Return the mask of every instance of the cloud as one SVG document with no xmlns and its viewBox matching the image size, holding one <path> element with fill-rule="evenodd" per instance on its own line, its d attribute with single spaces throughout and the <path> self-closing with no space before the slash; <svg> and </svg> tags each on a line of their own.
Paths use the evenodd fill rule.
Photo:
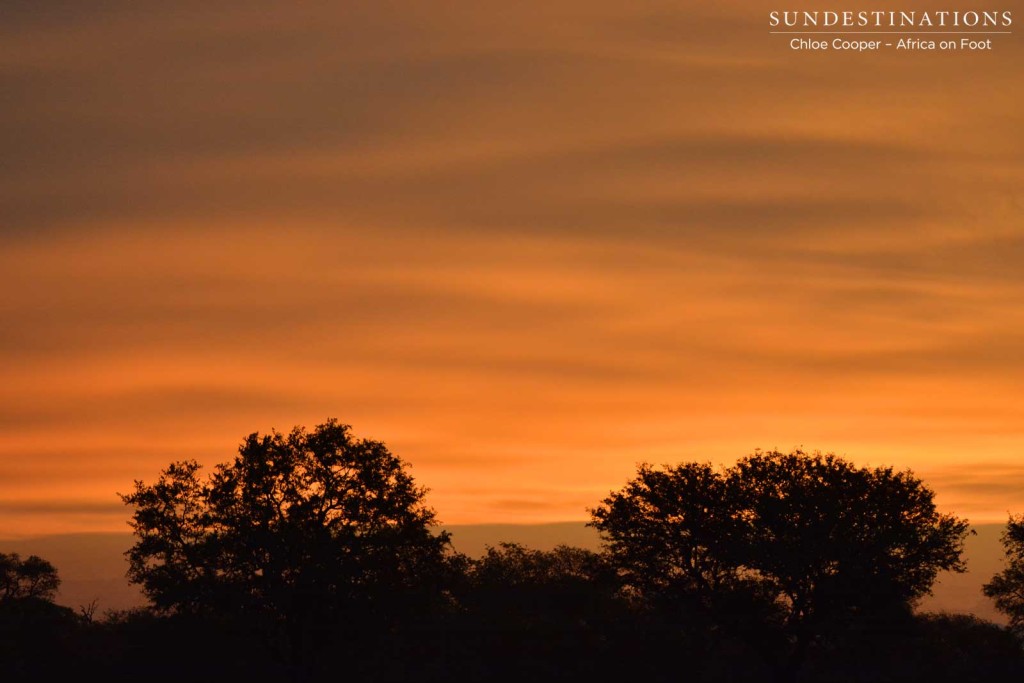
<svg viewBox="0 0 1024 683">
<path fill-rule="evenodd" d="M 1012 507 L 1009 511 L 1019 515 L 1017 508 L 1024 508 L 1024 499 L 1020 496 L 1024 488 L 1024 466 L 1003 462 L 979 462 L 966 465 L 941 469 L 931 474 L 928 479 L 953 495 L 984 500 L 992 506 L 1009 503 Z"/>
<path fill-rule="evenodd" d="M 25 501 L 13 501 L 1 500 L 0 505 L 0 514 L 23 515 L 57 515 L 66 516 L 89 515 L 112 515 L 121 516 L 124 512 L 124 506 L 119 503 L 110 503 L 94 501 L 71 501 L 67 500 L 55 501 L 41 501 L 37 500 Z"/>
<path fill-rule="evenodd" d="M 758 445 L 802 443 L 915 466 L 955 462 L 964 450 L 1007 463 L 1020 454 L 1021 297 L 1024 119 L 1017 97 L 1017 46 L 1006 42 L 992 59 L 874 57 L 794 54 L 764 30 L 767 10 L 736 1 L 698 7 L 672 1 L 566 0 L 521 3 L 313 2 L 297 8 L 274 2 L 148 3 L 116 1 L 100 3 L 17 4 L 0 28 L 0 125 L 6 131 L 0 177 L 0 460 L 0 499 L 98 500 L 184 456 L 222 462 L 245 433 L 339 417 L 411 460 L 444 519 L 462 521 L 554 520 L 621 483 L 637 460 L 732 459 Z M 991 477 L 956 495 L 977 505 Z M 538 494 L 553 480 L 565 490 Z"/>
</svg>

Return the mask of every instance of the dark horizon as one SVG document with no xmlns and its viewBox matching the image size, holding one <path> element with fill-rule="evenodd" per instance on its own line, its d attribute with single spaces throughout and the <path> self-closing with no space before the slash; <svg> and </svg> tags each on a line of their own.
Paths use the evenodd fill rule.
<svg viewBox="0 0 1024 683">
<path fill-rule="evenodd" d="M 802 682 L 905 679 L 907 667 L 921 680 L 960 680 L 967 670 L 1003 678 L 1024 673 L 1024 604 L 1016 599 L 1024 565 L 1024 517 L 1012 518 L 1007 527 L 976 525 L 938 509 L 928 485 L 908 471 L 860 466 L 833 454 L 771 451 L 754 453 L 726 469 L 699 462 L 637 466 L 636 475 L 589 510 L 589 524 L 442 526 L 404 462 L 380 442 L 355 438 L 348 426 L 330 419 L 314 428 L 248 436 L 235 457 L 207 476 L 196 461 L 172 462 L 151 485 L 140 481 L 121 500 L 131 511 L 131 534 L 70 534 L 26 540 L 0 554 L 0 674 L 43 680 L 85 667 L 115 679 L 182 641 L 202 646 L 202 656 L 177 658 L 149 678 L 172 683 L 200 674 L 251 680 L 317 681 L 340 670 L 352 681 L 562 681 L 566 677 L 615 682 L 627 671 L 652 682 L 678 677 L 681 651 L 695 680 Z M 125 580 L 103 575 L 117 566 L 139 590 L 121 610 L 100 602 L 96 589 L 124 587 Z M 980 618 L 971 605 L 942 603 L 967 594 L 991 596 L 1008 621 Z M 984 569 L 993 545 L 1002 545 L 1006 570 Z M 75 589 L 91 592 L 72 609 L 55 601 L 73 602 Z M 66 571 L 75 552 L 86 579 Z M 981 560 L 968 575 L 968 544 Z M 59 595 L 61 564 L 70 582 Z"/>
<path fill-rule="evenodd" d="M 132 533 L 126 532 L 96 532 L 76 534 L 58 534 L 19 539 L 0 539 L 0 552 L 18 552 L 23 555 L 36 554 L 53 561 L 64 580 L 56 602 L 76 609 L 98 598 L 100 609 L 125 609 L 144 605 L 145 601 L 138 589 L 130 585 L 125 575 L 127 564 L 122 555 L 132 543 Z M 981 588 L 1003 565 L 999 537 L 1006 525 L 1000 524 L 972 525 L 978 534 L 967 539 L 965 555 L 968 561 L 968 572 L 962 575 L 942 573 L 937 581 L 933 596 L 925 597 L 920 606 L 921 611 L 942 611 L 970 614 L 1002 624 L 1006 624 L 1006 618 L 995 610 L 992 601 L 982 595 Z M 598 533 L 582 520 L 533 524 L 439 525 L 453 534 L 452 543 L 455 550 L 474 557 L 482 555 L 487 545 L 495 546 L 502 542 L 514 542 L 539 550 L 550 550 L 560 544 L 597 550 L 600 543 Z"/>
</svg>

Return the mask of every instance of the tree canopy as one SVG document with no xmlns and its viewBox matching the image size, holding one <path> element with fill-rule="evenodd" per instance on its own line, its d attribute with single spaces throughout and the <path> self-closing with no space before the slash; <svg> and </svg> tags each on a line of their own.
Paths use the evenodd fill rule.
<svg viewBox="0 0 1024 683">
<path fill-rule="evenodd" d="M 592 523 L 604 536 L 607 548 L 625 581 L 625 585 L 639 596 L 649 599 L 665 594 L 708 596 L 738 577 L 732 557 L 743 530 L 737 497 L 726 492 L 731 482 L 706 463 L 684 463 L 677 466 L 657 469 L 646 463 L 640 466 L 636 477 L 592 511 Z"/>
<path fill-rule="evenodd" d="M 18 553 L 0 554 L 0 602 L 27 599 L 40 599 L 50 601 L 54 598 L 61 582 L 56 569 L 50 562 L 35 555 L 31 555 L 23 559 Z"/>
<path fill-rule="evenodd" d="M 756 571 L 788 605 L 791 619 L 827 618 L 844 611 L 910 604 L 929 593 L 939 570 L 964 571 L 961 555 L 969 523 L 953 516 L 939 513 L 933 501 L 934 493 L 909 471 L 899 472 L 890 467 L 862 468 L 834 455 L 771 452 L 746 457 L 727 473 L 735 488 L 747 532 L 734 560 L 742 567 Z"/>
<path fill-rule="evenodd" d="M 797 661 L 809 643 L 844 621 L 890 609 L 905 609 L 929 592 L 939 570 L 964 571 L 961 555 L 968 522 L 937 511 L 931 491 L 909 471 L 859 467 L 832 454 L 758 452 L 719 472 L 709 464 L 689 463 L 657 469 L 649 465 L 640 465 L 637 476 L 591 511 L 593 525 L 602 533 L 607 549 L 620 572 L 626 588 L 651 601 L 671 604 L 720 619 L 724 600 L 733 605 L 738 596 L 745 596 L 744 609 L 747 613 L 758 604 L 772 612 L 791 645 L 791 659 Z"/>
<path fill-rule="evenodd" d="M 251 434 L 244 439 L 233 462 L 218 465 L 206 479 L 195 461 L 172 463 L 152 485 L 136 480 L 135 491 L 121 498 L 134 509 L 131 525 L 138 539 L 128 552 L 130 580 L 140 584 L 156 609 L 165 612 L 234 615 L 261 622 L 276 623 L 289 632 L 325 627 L 358 613 L 364 619 L 384 601 L 406 602 L 433 591 L 424 589 L 442 573 L 448 534 L 432 532 L 436 513 L 424 504 L 425 490 L 415 484 L 404 462 L 379 441 L 353 438 L 349 426 L 331 420 L 309 432 L 298 426 L 289 433 Z"/>
<path fill-rule="evenodd" d="M 500 543 L 497 547 L 489 546 L 481 558 L 468 561 L 465 573 L 467 584 L 459 596 L 464 608 L 487 617 L 493 623 L 507 624 L 519 622 L 537 628 L 594 622 L 610 609 L 614 593 L 614 583 L 602 556 L 590 550 L 561 545 L 547 551 L 528 548 L 516 543 Z"/>
<path fill-rule="evenodd" d="M 991 579 L 983 588 L 985 595 L 994 599 L 997 609 L 1009 616 L 1011 624 L 1014 628 L 1024 630 L 1024 515 L 1010 517 L 1001 539 L 1005 554 L 1005 568 Z"/>
</svg>

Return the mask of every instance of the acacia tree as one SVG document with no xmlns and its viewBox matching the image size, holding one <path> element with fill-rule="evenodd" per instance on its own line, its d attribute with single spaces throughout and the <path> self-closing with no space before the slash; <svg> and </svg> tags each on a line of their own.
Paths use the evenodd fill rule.
<svg viewBox="0 0 1024 683">
<path fill-rule="evenodd" d="M 384 618 L 415 600 L 435 596 L 443 571 L 448 534 L 432 532 L 436 514 L 422 502 L 426 491 L 415 484 L 404 463 L 380 442 L 352 437 L 349 426 L 331 420 L 309 432 L 298 427 L 288 434 L 248 435 L 231 463 L 221 464 L 205 479 L 197 462 L 173 463 L 152 486 L 136 480 L 134 492 L 121 498 L 134 509 L 131 525 L 138 539 L 128 552 L 130 580 L 139 584 L 158 612 L 234 616 L 279 629 L 292 650 L 311 640 L 310 633 L 327 630 L 344 620 Z"/>
<path fill-rule="evenodd" d="M 990 582 L 984 585 L 983 591 L 986 596 L 995 600 L 996 608 L 1010 617 L 1011 627 L 1024 631 L 1024 515 L 1016 517 L 1011 515 L 1001 538 L 1005 553 L 1006 567 L 993 577 Z"/>
<path fill-rule="evenodd" d="M 776 619 L 788 645 L 777 667 L 780 680 L 793 679 L 809 644 L 852 619 L 876 614 L 881 610 L 905 608 L 929 592 L 939 570 L 964 571 L 961 556 L 968 522 L 937 512 L 931 491 L 910 472 L 897 472 L 890 468 L 861 468 L 833 455 L 770 452 L 753 454 L 720 473 L 707 465 L 690 463 L 658 470 L 641 465 L 638 476 L 592 511 L 592 525 L 600 530 L 627 586 L 644 594 L 668 594 L 686 605 L 714 604 L 721 596 L 739 591 L 749 594 L 751 610 L 768 600 L 775 609 L 760 616 Z"/>
</svg>

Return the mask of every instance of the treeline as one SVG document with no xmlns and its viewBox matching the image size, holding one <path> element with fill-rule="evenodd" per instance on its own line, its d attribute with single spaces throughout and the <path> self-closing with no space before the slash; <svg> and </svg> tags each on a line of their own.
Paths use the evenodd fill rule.
<svg viewBox="0 0 1024 683">
<path fill-rule="evenodd" d="M 86 677 L 109 681 L 150 681 L 154 683 L 189 681 L 496 681 L 500 682 L 561 681 L 779 681 L 778 656 L 788 646 L 775 629 L 756 620 L 739 629 L 718 628 L 665 609 L 640 609 L 586 578 L 546 573 L 521 576 L 511 582 L 504 567 L 499 582 L 464 587 L 462 602 L 424 612 L 400 608 L 383 620 L 380 614 L 351 614 L 350 618 L 316 625 L 305 661 L 288 655 L 287 647 L 261 626 L 232 615 L 158 615 L 147 609 L 92 618 L 41 600 L 0 605 L 0 677 L 6 681 L 65 681 Z M 1021 680 L 1024 670 L 1020 640 L 1007 629 L 964 615 L 914 615 L 908 612 L 880 615 L 815 642 L 794 680 L 827 682 L 912 681 L 986 682 Z M 535 554 L 531 563 L 557 566 L 578 549 L 545 552 L 498 548 L 494 552 L 515 563 L 520 553 Z"/>
<path fill-rule="evenodd" d="M 1024 675 L 1024 651 L 1017 631 L 963 615 L 918 615 L 912 609 L 942 571 L 961 571 L 967 521 L 937 512 L 931 491 L 910 472 L 860 467 L 830 454 L 758 452 L 723 470 L 701 463 L 639 468 L 636 476 L 589 511 L 605 543 L 601 553 L 563 546 L 547 551 L 500 543 L 478 559 L 455 553 L 404 463 L 379 442 L 354 438 L 347 426 L 331 420 L 310 432 L 252 434 L 243 441 L 237 457 L 205 476 L 195 462 L 172 463 L 152 485 L 140 482 L 122 499 L 131 507 L 136 543 L 128 553 L 130 580 L 141 585 L 151 604 L 147 609 L 97 616 L 89 606 L 76 612 L 52 603 L 59 580 L 45 560 L 0 554 L 0 679 L 53 680 L 86 675 L 112 680 L 389 681 L 876 681 L 1012 681 Z M 1022 520 L 1012 519 L 1006 533 L 1007 567 L 985 590 L 1020 628 L 1024 566 Z"/>
</svg>

